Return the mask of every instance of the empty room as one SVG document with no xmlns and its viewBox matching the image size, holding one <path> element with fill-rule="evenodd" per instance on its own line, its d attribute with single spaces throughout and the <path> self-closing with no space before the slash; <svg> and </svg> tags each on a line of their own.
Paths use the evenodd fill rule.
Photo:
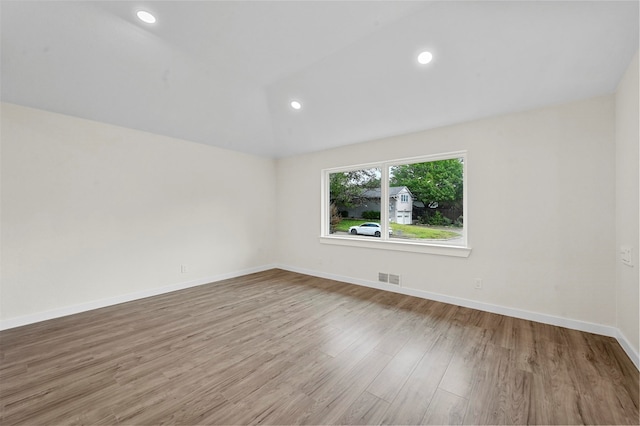
<svg viewBox="0 0 640 426">
<path fill-rule="evenodd" d="M 639 1 L 0 1 L 1 106 L 0 147 L 0 425 L 485 424 L 639 424 L 640 306 Z"/>
</svg>

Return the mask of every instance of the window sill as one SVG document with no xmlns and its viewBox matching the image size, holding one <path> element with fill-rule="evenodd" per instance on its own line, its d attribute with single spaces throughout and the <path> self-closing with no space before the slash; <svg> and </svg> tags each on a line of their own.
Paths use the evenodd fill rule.
<svg viewBox="0 0 640 426">
<path fill-rule="evenodd" d="M 325 244 L 356 247 L 409 252 L 439 255 L 466 258 L 470 256 L 471 248 L 469 247 L 446 245 L 429 244 L 405 241 L 381 240 L 370 237 L 372 239 L 365 239 L 348 237 L 332 236 L 321 236 L 319 238 L 321 243 Z"/>
</svg>

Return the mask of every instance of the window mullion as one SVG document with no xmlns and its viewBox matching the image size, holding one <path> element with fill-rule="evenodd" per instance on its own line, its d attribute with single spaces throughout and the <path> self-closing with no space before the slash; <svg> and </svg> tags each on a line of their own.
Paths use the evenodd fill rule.
<svg viewBox="0 0 640 426">
<path fill-rule="evenodd" d="M 330 234 L 330 222 L 331 218 L 330 211 L 330 180 L 329 178 L 330 174 L 327 170 L 322 172 L 321 193 L 322 194 L 321 201 L 321 235 L 325 236 Z"/>
<path fill-rule="evenodd" d="M 389 169 L 388 165 L 383 163 L 381 167 L 381 204 L 380 202 L 381 210 L 380 215 L 381 225 L 381 229 L 382 233 L 381 238 L 385 240 L 389 240 L 389 232 L 388 234 L 390 220 L 389 215 Z"/>
</svg>

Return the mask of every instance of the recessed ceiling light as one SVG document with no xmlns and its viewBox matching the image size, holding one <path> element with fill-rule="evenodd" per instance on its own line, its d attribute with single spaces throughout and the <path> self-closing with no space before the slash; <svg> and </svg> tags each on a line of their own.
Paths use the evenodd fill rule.
<svg viewBox="0 0 640 426">
<path fill-rule="evenodd" d="M 137 12 L 137 17 L 141 20 L 146 23 L 152 24 L 156 22 L 156 18 L 150 13 L 146 11 L 142 10 L 141 10 Z"/>
<path fill-rule="evenodd" d="M 419 63 L 424 65 L 429 63 L 433 59 L 433 55 L 429 52 L 427 51 L 423 51 L 418 55 L 417 59 Z"/>
<path fill-rule="evenodd" d="M 291 109 L 292 108 L 296 110 L 300 110 L 302 108 L 302 104 L 298 101 L 294 100 L 290 102 Z"/>
</svg>

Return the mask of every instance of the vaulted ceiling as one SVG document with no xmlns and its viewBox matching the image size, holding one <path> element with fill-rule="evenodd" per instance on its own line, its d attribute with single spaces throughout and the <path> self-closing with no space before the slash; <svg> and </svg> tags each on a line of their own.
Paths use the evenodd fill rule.
<svg viewBox="0 0 640 426">
<path fill-rule="evenodd" d="M 279 157 L 328 148 L 500 114 L 612 93 L 638 47 L 638 1 L 500 1 L 407 1 L 105 1 L 1 1 L 1 98 L 5 101 L 263 156 Z M 156 24 L 145 24 L 135 16 L 143 8 L 156 16 Z M 421 66 L 415 58 L 422 51 L 431 51 L 434 60 Z M 301 110 L 291 109 L 290 100 L 301 101 Z"/>
</svg>

